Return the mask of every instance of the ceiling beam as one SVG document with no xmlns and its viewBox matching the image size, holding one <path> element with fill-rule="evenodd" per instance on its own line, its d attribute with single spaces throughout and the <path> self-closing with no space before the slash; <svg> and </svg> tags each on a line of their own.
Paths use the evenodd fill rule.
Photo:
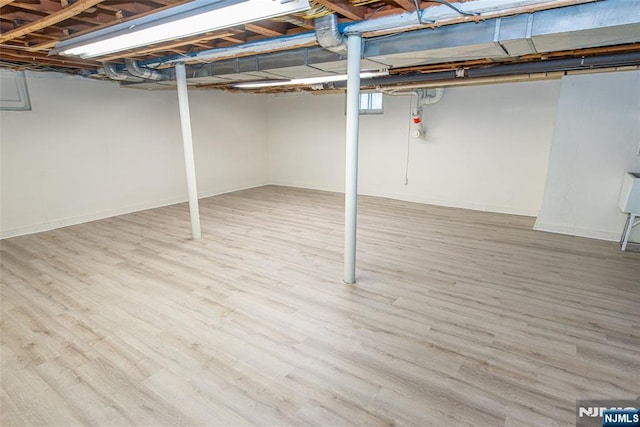
<svg viewBox="0 0 640 427">
<path fill-rule="evenodd" d="M 123 3 L 112 6 L 107 4 L 101 4 L 96 6 L 99 11 L 105 11 L 109 12 L 114 15 L 121 14 L 123 18 L 129 18 L 129 17 L 152 11 L 155 12 L 157 8 L 138 2 L 131 2 L 127 3 Z"/>
<path fill-rule="evenodd" d="M 400 7 L 407 11 L 414 11 L 416 10 L 415 5 L 415 3 L 411 0 L 391 0 Z"/>
<path fill-rule="evenodd" d="M 153 54 L 151 53 L 170 50 L 187 45 L 201 45 L 204 47 L 208 48 L 208 46 L 202 44 L 205 42 L 226 37 L 231 37 L 235 34 L 232 32 L 224 32 L 202 37 L 203 36 L 187 39 L 189 40 L 181 40 L 173 43 L 155 46 L 137 50 L 124 54 L 120 53 L 116 55 L 103 58 L 101 58 L 101 61 L 111 61 L 120 58 L 129 58 L 138 56 Z"/>
<path fill-rule="evenodd" d="M 31 52 L 35 52 L 43 50 L 47 50 L 55 46 L 55 45 L 59 40 L 57 39 L 53 39 L 55 40 L 52 40 L 37 44 L 33 46 L 27 47 L 27 51 Z"/>
<path fill-rule="evenodd" d="M 0 7 L 7 5 L 11 3 L 16 0 L 0 0 Z"/>
<path fill-rule="evenodd" d="M 62 37 L 55 41 L 44 42 L 30 47 L 29 51 L 35 51 L 46 50 L 54 47 L 57 42 L 67 38 L 70 35 L 75 37 L 95 31 L 123 22 L 123 19 L 117 16 L 117 10 L 126 10 L 127 12 L 131 12 L 129 6 L 117 8 L 106 5 L 100 5 L 96 8 L 101 9 L 108 10 L 115 13 L 114 19 L 108 22 L 102 23 L 100 25 L 94 26 L 78 32 L 73 32 L 65 37 Z M 162 2 L 154 1 L 157 3 L 167 3 L 170 5 L 155 9 L 148 9 L 141 13 L 131 15 L 129 18 L 133 19 L 145 16 L 191 1 L 192 0 L 166 0 Z"/>
<path fill-rule="evenodd" d="M 281 36 L 285 34 L 285 24 L 280 23 L 280 24 L 273 22 L 264 21 L 259 23 L 248 23 L 244 25 L 245 29 L 254 33 L 263 35 L 269 37 L 276 37 Z"/>
<path fill-rule="evenodd" d="M 237 35 L 233 35 L 235 36 L 225 36 L 220 38 L 227 41 L 228 41 L 234 44 L 238 44 L 245 43 L 246 40 Z"/>
<path fill-rule="evenodd" d="M 45 2 L 44 0 L 40 0 L 40 4 L 18 3 L 12 5 L 16 8 L 38 13 L 45 13 L 52 14 L 61 10 L 60 3 L 58 2 Z M 92 26 L 99 25 L 109 22 L 113 22 L 115 13 L 111 12 L 106 12 L 96 10 L 95 18 L 79 16 L 75 16 L 68 18 L 76 21 L 92 25 Z M 39 15 L 38 18 L 31 19 L 30 21 L 42 18 Z"/>
<path fill-rule="evenodd" d="M 332 11 L 352 20 L 358 21 L 364 19 L 366 11 L 366 7 L 360 6 L 355 6 L 347 1 L 341 0 L 336 1 L 328 0 L 316 0 L 316 4 L 317 3 L 323 6 Z"/>
<path fill-rule="evenodd" d="M 21 9 L 34 11 L 42 13 L 53 13 L 58 11 L 63 8 L 59 2 L 51 2 L 40 0 L 39 3 L 29 3 L 19 2 L 11 5 L 14 7 Z"/>
<path fill-rule="evenodd" d="M 105 0 L 78 0 L 77 2 L 68 7 L 40 19 L 21 26 L 16 29 L 0 35 L 0 43 L 2 43 L 29 34 L 60 22 L 72 17 L 100 3 Z"/>
<path fill-rule="evenodd" d="M 314 30 L 313 21 L 309 19 L 305 19 L 296 17 L 292 15 L 287 15 L 279 18 L 280 20 L 304 29 L 310 30 Z"/>
<path fill-rule="evenodd" d="M 12 30 L 16 28 L 15 22 L 26 23 L 43 18 L 42 14 L 35 14 L 29 11 L 16 10 L 9 12 L 3 12 L 0 16 L 0 20 L 7 22 L 11 22 L 14 26 Z"/>
<path fill-rule="evenodd" d="M 0 55 L 0 59 L 8 61 L 16 61 L 24 63 L 28 66 L 34 64 L 42 64 L 53 65 L 63 67 L 73 68 L 94 69 L 101 65 L 100 63 L 92 61 L 59 59 L 55 57 L 49 57 L 38 54 L 24 53 L 8 49 L 3 49 Z"/>
</svg>

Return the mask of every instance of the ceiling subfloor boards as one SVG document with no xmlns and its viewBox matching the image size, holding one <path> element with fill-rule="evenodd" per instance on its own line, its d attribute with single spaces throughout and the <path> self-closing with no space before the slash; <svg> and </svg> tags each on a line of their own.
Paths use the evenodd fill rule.
<svg viewBox="0 0 640 427">
<path fill-rule="evenodd" d="M 506 9 L 498 6 L 509 2 L 496 0 L 450 0 L 461 9 L 490 6 L 479 16 L 463 16 L 436 2 L 418 1 L 423 16 L 442 16 L 432 24 L 420 25 L 416 19 L 416 3 L 412 0 L 311 0 L 313 8 L 309 11 L 245 24 L 209 33 L 145 46 L 91 60 L 84 60 L 48 54 L 56 43 L 186 3 L 191 0 L 141 0 L 135 1 L 113 0 L 0 0 L 0 66 L 36 70 L 47 69 L 102 78 L 102 61 L 112 62 L 122 70 L 125 59 L 133 59 L 144 66 L 157 67 L 169 73 L 173 60 L 187 62 L 188 66 L 198 68 L 197 84 L 209 86 L 250 80 L 288 78 L 345 73 L 346 59 L 318 47 L 313 36 L 314 16 L 334 13 L 341 28 L 358 29 L 375 20 L 406 16 L 406 26 L 363 33 L 365 43 L 362 66 L 374 69 L 389 69 L 391 75 L 429 73 L 485 67 L 506 63 L 526 63 L 558 58 L 588 57 L 616 52 L 640 52 L 640 41 L 632 37 L 638 32 L 635 26 L 614 33 L 603 27 L 601 33 L 607 36 L 594 45 L 590 32 L 568 30 L 565 38 L 581 42 L 570 48 L 558 42 L 562 39 L 543 34 L 545 25 L 556 33 L 560 32 L 539 19 L 532 26 L 533 36 L 525 34 L 527 20 L 545 10 L 565 10 L 589 4 L 611 6 L 608 16 L 615 16 L 628 4 L 640 4 L 639 0 L 626 0 L 622 2 L 605 2 L 593 0 L 525 0 L 512 2 L 516 7 Z M 282 47 L 270 44 L 273 39 L 280 41 L 298 36 L 309 37 L 308 43 Z M 249 44 L 268 43 L 268 48 L 252 52 Z M 297 58 L 294 49 L 303 50 L 305 57 Z M 561 22 L 573 24 L 579 21 L 570 17 Z M 514 28 L 511 38 L 507 37 L 509 28 Z M 501 18 L 503 27 L 494 25 Z"/>
</svg>

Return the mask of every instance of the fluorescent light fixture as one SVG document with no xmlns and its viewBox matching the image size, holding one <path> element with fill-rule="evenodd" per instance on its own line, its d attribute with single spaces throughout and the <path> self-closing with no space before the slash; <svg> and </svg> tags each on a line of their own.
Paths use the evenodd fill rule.
<svg viewBox="0 0 640 427">
<path fill-rule="evenodd" d="M 157 43 L 205 33 L 216 30 L 260 20 L 303 11 L 310 8 L 309 0 L 196 0 L 196 1 L 88 34 L 58 43 L 50 54 L 91 58 Z"/>
<path fill-rule="evenodd" d="M 234 84 L 232 87 L 244 89 L 252 89 L 270 87 L 286 86 L 305 85 L 310 85 L 342 81 L 346 81 L 348 76 L 344 73 L 339 75 L 333 75 L 309 78 L 305 78 L 286 80 L 268 81 L 250 82 Z M 388 70 L 382 70 L 378 71 L 365 71 L 360 74 L 360 79 L 369 78 L 388 76 Z"/>
</svg>

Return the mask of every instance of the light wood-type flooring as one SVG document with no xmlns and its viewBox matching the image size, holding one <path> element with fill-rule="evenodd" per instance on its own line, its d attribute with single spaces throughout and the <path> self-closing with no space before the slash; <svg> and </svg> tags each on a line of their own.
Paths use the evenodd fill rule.
<svg viewBox="0 0 640 427">
<path fill-rule="evenodd" d="M 250 425 L 278 426 L 297 425 L 536 426 L 574 425 L 576 398 L 636 398 L 640 392 L 640 253 L 622 253 L 615 243 L 531 231 L 533 218 L 446 208 L 368 197 L 359 198 L 357 284 L 342 284 L 343 195 L 269 185 L 201 200 L 203 239 L 191 241 L 187 204 L 145 211 L 66 228 L 2 241 L 1 384 L 1 426 Z"/>
</svg>

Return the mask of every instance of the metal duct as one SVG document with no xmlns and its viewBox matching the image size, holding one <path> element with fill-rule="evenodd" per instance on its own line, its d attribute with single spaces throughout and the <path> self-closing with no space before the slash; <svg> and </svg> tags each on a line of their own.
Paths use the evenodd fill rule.
<svg viewBox="0 0 640 427">
<path fill-rule="evenodd" d="M 102 63 L 105 74 L 106 74 L 110 79 L 120 81 L 141 82 L 145 80 L 138 77 L 135 77 L 125 71 L 118 71 L 115 64 L 107 62 Z"/>
<path fill-rule="evenodd" d="M 158 81 L 166 79 L 164 73 L 152 69 L 140 66 L 137 61 L 130 59 L 125 59 L 126 69 L 132 76 L 147 80 L 151 80 Z"/>
<path fill-rule="evenodd" d="M 314 32 L 306 32 L 289 36 L 284 36 L 272 39 L 265 39 L 224 48 L 216 48 L 193 53 L 177 55 L 172 57 L 155 59 L 142 62 L 146 66 L 157 66 L 165 64 L 171 64 L 188 61 L 193 61 L 210 62 L 225 59 L 271 52 L 288 50 L 306 46 L 314 45 L 317 41 Z"/>
<path fill-rule="evenodd" d="M 318 42 L 320 46 L 332 52 L 344 55 L 347 53 L 347 45 L 346 40 L 340 32 L 338 26 L 337 17 L 334 13 L 323 17 L 316 18 L 314 22 L 315 34 Z"/>
<path fill-rule="evenodd" d="M 406 85 L 411 84 L 417 87 L 422 83 L 445 81 L 467 81 L 487 77 L 512 76 L 530 74 L 583 70 L 627 66 L 640 66 L 640 52 L 630 52 L 597 56 L 585 58 L 573 58 L 514 64 L 504 64 L 467 70 L 464 77 L 459 77 L 455 71 L 450 71 L 431 73 L 417 73 L 366 79 L 361 80 L 362 86 L 375 86 Z M 335 82 L 334 87 L 345 87 L 344 82 Z"/>
<path fill-rule="evenodd" d="M 465 3 L 465 11 L 482 13 L 482 20 L 476 23 L 469 22 L 447 25 L 434 29 L 423 29 L 366 39 L 361 67 L 368 69 L 395 68 L 488 58 L 500 62 L 530 54 L 633 43 L 640 43 L 640 0 L 626 0 L 613 3 L 606 1 L 586 2 L 582 0 L 561 2 L 580 4 L 545 10 L 529 10 L 533 13 L 496 17 L 509 14 L 504 10 L 505 0 L 480 0 Z M 189 68 L 191 79 L 220 83 L 276 78 L 294 78 L 346 72 L 344 56 L 319 46 L 308 47 L 316 41 L 316 33 L 310 32 L 254 42 L 225 48 L 218 48 L 191 54 L 140 62 L 142 66 L 151 67 L 187 60 L 212 63 L 194 65 Z M 613 67 L 639 64 L 633 56 L 622 54 L 560 60 L 551 60 L 502 66 L 512 68 L 478 67 L 469 69 L 466 77 L 473 78 L 484 76 L 530 73 L 576 69 Z M 415 12 L 372 19 L 333 28 L 330 20 L 324 23 L 328 41 L 324 44 L 340 46 L 336 38 L 345 38 L 341 34 L 357 30 L 369 35 L 369 31 L 390 28 L 401 28 L 415 17 Z M 406 84 L 411 80 L 418 82 L 461 79 L 453 70 L 434 73 L 384 77 L 385 85 Z M 529 0 L 510 0 L 511 5 L 525 7 L 543 7 L 545 2 Z M 449 15 L 435 11 L 440 6 L 427 9 L 439 23 Z"/>
<path fill-rule="evenodd" d="M 188 54 L 154 59 L 142 63 L 149 66 L 199 60 L 209 62 L 221 59 L 282 50 L 287 50 L 315 44 L 317 40 L 314 31 L 299 34 L 255 41 L 224 48 L 216 48 Z M 592 2 L 596 0 L 477 0 L 465 4 L 465 12 L 482 14 L 483 19 L 495 18 L 513 14 L 512 8 L 516 8 L 522 13 L 535 13 L 539 8 L 547 9 L 550 1 L 557 3 L 556 7 Z M 417 22 L 417 12 L 408 12 L 402 14 L 364 20 L 348 24 L 344 28 L 344 33 L 387 33 L 391 30 L 411 29 L 421 27 Z M 439 25 L 456 24 L 461 19 L 460 15 L 444 6 L 440 5 L 423 10 L 422 15 L 423 19 L 435 22 Z M 639 0 L 628 0 L 632 3 Z"/>
</svg>

